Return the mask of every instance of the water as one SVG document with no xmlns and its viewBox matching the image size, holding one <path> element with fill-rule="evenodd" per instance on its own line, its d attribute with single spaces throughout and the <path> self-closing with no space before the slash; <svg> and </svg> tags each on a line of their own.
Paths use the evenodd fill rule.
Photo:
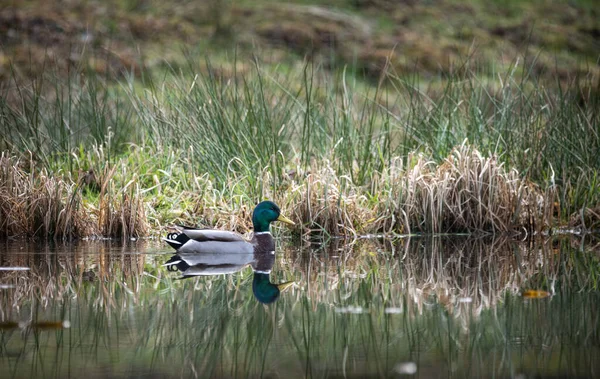
<svg viewBox="0 0 600 379">
<path fill-rule="evenodd" d="M 258 265 L 245 262 L 211 264 L 205 261 L 197 264 L 195 274 L 217 269 L 232 273 L 179 279 L 187 273 L 163 265 L 173 256 L 169 247 L 153 240 L 126 243 L 94 242 L 49 246 L 18 243 L 0 244 L 0 290 L 0 378 L 59 377 L 96 378 L 167 377 L 307 377 L 530 378 L 600 378 L 600 297 L 598 291 L 600 268 L 597 240 L 564 238 L 533 243 L 455 238 L 420 238 L 389 240 L 334 241 L 327 244 L 281 241 L 277 255 L 265 263 L 273 269 L 261 283 L 279 284 L 294 281 L 267 305 L 253 290 Z M 529 298 L 522 296 L 523 290 L 540 290 Z"/>
</svg>

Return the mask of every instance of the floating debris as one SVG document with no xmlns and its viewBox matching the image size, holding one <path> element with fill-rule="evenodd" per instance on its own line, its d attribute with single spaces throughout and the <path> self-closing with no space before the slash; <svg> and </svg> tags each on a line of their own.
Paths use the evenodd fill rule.
<svg viewBox="0 0 600 379">
<path fill-rule="evenodd" d="M 417 364 L 414 362 L 401 362 L 403 363 L 399 363 L 394 366 L 394 371 L 400 374 L 408 375 L 412 375 L 416 373 L 417 371 Z"/>
<path fill-rule="evenodd" d="M 6 330 L 15 329 L 20 327 L 19 323 L 11 321 L 8 321 L 4 322 L 0 322 L 0 330 Z"/>
<path fill-rule="evenodd" d="M 42 330 L 65 329 L 70 328 L 71 324 L 67 319 L 63 321 L 43 321 L 35 322 L 19 321 L 21 322 L 10 321 L 0 322 L 0 330 L 7 330 L 21 328 L 19 329 L 32 328 Z"/>
<path fill-rule="evenodd" d="M 401 308 L 397 307 L 389 307 L 384 309 L 384 313 L 389 314 L 399 314 L 403 313 L 403 310 Z"/>
<path fill-rule="evenodd" d="M 537 299 L 549 297 L 551 295 L 550 292 L 541 290 L 527 290 L 523 291 L 522 295 L 524 298 L 533 299 Z"/>
<path fill-rule="evenodd" d="M 65 329 L 70 328 L 71 325 L 69 320 L 66 320 L 62 321 L 42 321 L 30 324 L 30 327 L 43 330 L 60 329 Z"/>
<path fill-rule="evenodd" d="M 361 307 L 355 306 L 350 306 L 346 307 L 339 307 L 335 309 L 335 312 L 338 313 L 345 313 L 356 314 L 360 314 L 365 312 L 365 309 Z"/>
</svg>

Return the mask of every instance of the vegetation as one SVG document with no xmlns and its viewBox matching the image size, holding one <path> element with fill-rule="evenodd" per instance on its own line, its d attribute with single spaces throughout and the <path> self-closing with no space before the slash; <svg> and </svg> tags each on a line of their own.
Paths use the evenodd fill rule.
<svg viewBox="0 0 600 379">
<path fill-rule="evenodd" d="M 445 33 L 422 21 L 428 13 L 455 10 L 453 1 L 443 1 L 435 7 L 424 4 L 406 5 L 415 19 L 406 19 L 392 2 L 340 2 L 331 10 L 312 5 L 244 4 L 211 3 L 215 24 L 188 16 L 208 13 L 198 10 L 174 14 L 141 2 L 115 2 L 108 18 L 94 1 L 80 7 L 47 3 L 38 10 L 31 1 L 2 12 L 9 38 L 7 48 L 14 56 L 5 62 L 0 101 L 0 236 L 26 235 L 60 239 L 87 236 L 136 237 L 160 232 L 164 225 L 180 222 L 249 231 L 249 213 L 255 203 L 269 197 L 300 222 L 296 233 L 322 232 L 331 235 L 468 232 L 506 234 L 552 232 L 565 227 L 588 231 L 600 227 L 600 134 L 597 66 L 589 65 L 595 40 L 586 37 L 596 12 L 593 7 L 565 5 L 582 23 L 578 48 L 557 40 L 548 52 L 548 35 L 532 27 L 529 49 L 516 49 L 518 38 L 507 32 L 487 32 L 484 47 L 472 54 L 458 49 L 448 56 L 446 48 L 469 40 L 462 34 L 469 28 L 481 33 L 480 26 L 452 19 L 450 24 L 466 28 L 460 33 Z M 117 51 L 125 45 L 126 29 L 143 50 L 139 63 L 110 66 L 115 57 L 98 53 L 111 39 Z M 149 56 L 168 39 L 210 49 L 210 58 L 194 49 L 181 49 L 155 64 Z M 523 23 L 521 11 L 531 12 L 550 9 L 544 1 L 507 6 L 505 22 Z M 262 50 L 258 57 L 248 40 L 236 41 L 236 49 L 216 48 L 250 27 Z M 502 36 L 515 44 L 496 66 L 488 56 Z M 395 54 L 393 46 L 408 52 L 434 46 L 425 42 L 446 34 L 435 53 Z M 487 11 L 475 1 L 456 13 L 485 15 Z M 278 26 L 256 22 L 258 13 L 268 20 L 290 15 L 289 21 Z M 55 31 L 46 42 L 49 50 L 40 57 L 40 34 L 46 29 Z M 382 18 L 375 29 L 359 16 L 363 11 Z M 22 48 L 29 48 L 31 73 L 23 73 Z M 76 18 L 88 14 L 91 27 L 80 44 L 84 30 Z M 51 56 L 81 52 L 70 64 Z M 427 30 L 419 40 L 409 38 L 418 25 Z M 211 35 L 218 40 L 203 45 L 198 41 L 201 35 Z M 549 53 L 558 58 L 554 70 L 548 69 Z M 10 33 L 28 36 L 19 45 Z M 368 53 L 386 57 L 381 64 Z M 153 40 L 147 31 L 154 30 L 160 38 Z M 567 28 L 561 17 L 552 20 Z M 55 50 L 71 45 L 72 52 Z"/>
<path fill-rule="evenodd" d="M 23 0 L 0 8 L 0 241 L 0 361 L 8 377 L 260 376 L 353 377 L 401 375 L 417 368 L 420 377 L 595 377 L 599 369 L 599 320 L 600 140 L 600 70 L 598 64 L 598 7 L 591 1 L 445 1 L 333 0 L 326 7 L 313 0 L 271 1 Z M 166 247 L 151 240 L 176 223 L 251 233 L 251 210 L 262 199 L 273 199 L 297 225 L 274 258 L 273 283 L 293 280 L 296 284 L 267 307 L 252 297 L 252 271 L 248 267 L 232 275 L 179 280 L 164 267 Z"/>
<path fill-rule="evenodd" d="M 334 0 L 325 3 L 315 0 L 293 0 L 287 3 L 271 0 L 248 1 L 214 0 L 199 2 L 176 0 L 157 2 L 142 0 L 73 1 L 9 0 L 0 12 L 0 29 L 3 33 L 3 54 L 0 60 L 0 79 L 9 80 L 13 69 L 19 78 L 36 77 L 50 61 L 55 62 L 63 73 L 79 70 L 120 75 L 125 71 L 144 77 L 144 70 L 154 71 L 165 66 L 186 66 L 180 52 L 182 45 L 210 52 L 214 60 L 221 52 L 218 47 L 235 45 L 245 53 L 257 52 L 268 61 L 289 64 L 304 56 L 314 59 L 329 67 L 345 67 L 377 80 L 389 64 L 400 75 L 418 73 L 433 80 L 437 77 L 449 75 L 467 64 L 481 69 L 484 76 L 493 78 L 512 67 L 517 56 L 527 59 L 516 70 L 527 72 L 537 78 L 568 83 L 576 77 L 599 73 L 597 63 L 598 11 L 594 1 L 582 0 L 574 2 L 538 1 L 479 1 L 438 0 L 434 1 Z"/>
</svg>

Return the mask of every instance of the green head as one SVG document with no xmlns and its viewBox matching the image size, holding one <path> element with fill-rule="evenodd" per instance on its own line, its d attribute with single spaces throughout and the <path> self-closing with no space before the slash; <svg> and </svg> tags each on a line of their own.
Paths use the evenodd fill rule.
<svg viewBox="0 0 600 379">
<path fill-rule="evenodd" d="M 256 206 L 253 212 L 252 219 L 254 230 L 254 232 L 269 232 L 270 223 L 274 221 L 281 221 L 293 225 L 295 224 L 290 220 L 281 214 L 279 207 L 271 201 L 263 201 Z"/>
<path fill-rule="evenodd" d="M 255 272 L 254 274 L 252 287 L 255 298 L 260 302 L 264 304 L 268 304 L 274 302 L 279 298 L 281 292 L 290 287 L 294 282 L 288 282 L 282 283 L 277 285 L 270 282 L 270 275 L 267 273 L 263 273 Z"/>
</svg>

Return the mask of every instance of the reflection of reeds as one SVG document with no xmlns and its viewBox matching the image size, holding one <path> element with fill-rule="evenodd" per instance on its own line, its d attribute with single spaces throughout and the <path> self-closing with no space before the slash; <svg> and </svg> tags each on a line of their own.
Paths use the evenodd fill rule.
<svg viewBox="0 0 600 379">
<path fill-rule="evenodd" d="M 0 321 L 70 320 L 71 329 L 57 331 L 58 356 L 93 357 L 93 363 L 82 363 L 79 359 L 57 360 L 54 366 L 46 361 L 55 357 L 53 344 L 40 343 L 29 348 L 50 368 L 78 373 L 108 364 L 115 370 L 139 370 L 143 367 L 177 376 L 207 375 L 220 377 L 241 375 L 266 376 L 284 372 L 294 376 L 388 375 L 398 361 L 415 361 L 421 373 L 429 367 L 435 377 L 452 368 L 458 377 L 470 376 L 484 377 L 494 372 L 504 376 L 511 363 L 546 357 L 549 350 L 575 345 L 588 352 L 568 361 L 582 363 L 568 372 L 579 374 L 584 367 L 595 367 L 591 358 L 598 349 L 598 299 L 594 292 L 600 272 L 597 255 L 571 248 L 569 240 L 537 241 L 530 245 L 499 239 L 450 239 L 409 238 L 393 240 L 357 240 L 351 247 L 336 239 L 321 249 L 284 247 L 271 275 L 276 282 L 295 279 L 297 285 L 268 307 L 258 303 L 251 294 L 251 269 L 236 274 L 180 281 L 160 267 L 166 256 L 125 254 L 144 245 L 118 246 L 102 242 L 80 243 L 58 253 L 55 248 L 33 247 L 42 254 L 1 254 L 0 265 L 31 267 L 29 272 L 0 272 L 0 281 L 18 286 L 2 292 Z M 524 288 L 548 290 L 556 295 L 542 300 L 527 300 L 512 296 Z M 21 341 L 12 333 L 0 340 L 0 351 L 15 351 Z M 19 373 L 31 360 L 23 355 L 16 367 Z M 39 376 L 44 368 L 32 368 Z M 185 362 L 173 367 L 172 361 Z M 507 360 L 497 359 L 503 353 Z"/>
<path fill-rule="evenodd" d="M 558 240 L 537 240 L 535 244 L 521 243 L 505 238 L 482 238 L 476 239 L 463 237 L 441 238 L 408 238 L 404 239 L 360 242 L 350 247 L 340 244 L 338 239 L 321 254 L 301 255 L 292 260 L 288 258 L 280 263 L 287 275 L 295 275 L 297 283 L 302 283 L 303 291 L 295 291 L 296 296 L 301 297 L 306 293 L 315 306 L 321 303 L 342 305 L 353 304 L 346 299 L 357 293 L 360 287 L 368 283 L 370 296 L 377 296 L 386 307 L 409 307 L 421 314 L 425 304 L 435 301 L 445 306 L 449 312 L 463 313 L 469 309 L 477 314 L 488 308 L 497 306 L 507 294 L 519 295 L 521 290 L 529 288 L 553 291 L 555 283 L 562 277 L 563 284 L 589 290 L 596 287 L 595 274 L 584 275 L 585 270 L 592 269 L 593 274 L 599 270 L 597 258 L 588 253 L 582 257 L 574 257 L 564 252 L 570 249 L 563 244 L 559 251 L 554 247 Z"/>
<path fill-rule="evenodd" d="M 506 238 L 415 238 L 390 240 L 359 240 L 352 245 L 343 244 L 344 240 L 335 239 L 313 253 L 307 254 L 295 249 L 281 254 L 274 272 L 274 281 L 296 280 L 297 285 L 286 293 L 286 298 L 308 297 L 313 304 L 343 305 L 348 297 L 355 296 L 360 286 L 368 285 L 370 296 L 381 296 L 381 301 L 391 307 L 406 306 L 405 297 L 421 312 L 425 303 L 435 299 L 450 311 L 467 305 L 478 313 L 483 309 L 496 306 L 507 294 L 519 294 L 522 289 L 529 288 L 553 291 L 556 282 L 586 290 L 597 288 L 598 255 L 588 252 L 579 255 L 568 253 L 571 248 L 571 239 L 538 240 L 535 244 L 520 243 Z M 116 290 L 136 295 L 145 286 L 150 285 L 155 288 L 174 285 L 171 277 L 158 268 L 146 265 L 154 261 L 153 256 L 119 253 L 127 250 L 129 246 L 118 246 L 105 242 L 87 242 L 68 247 L 64 253 L 50 253 L 54 248 L 31 245 L 24 246 L 37 250 L 38 254 L 10 254 L 0 256 L 0 265 L 8 267 L 30 267 L 29 271 L 6 271 L 0 273 L 3 284 L 14 284 L 15 288 L 7 289 L 6 305 L 14 306 L 33 301 L 48 301 L 75 294 L 89 282 L 98 288 L 96 304 L 110 309 Z M 210 277 L 194 284 L 194 289 L 210 291 L 220 277 Z M 581 248 L 582 242 L 576 242 L 577 248 Z M 247 274 L 240 274 L 247 281 Z M 234 274 L 229 282 L 233 284 Z"/>
<path fill-rule="evenodd" d="M 36 254 L 10 254 L 0 256 L 0 265 L 8 267 L 15 266 L 30 267 L 29 271 L 5 271 L 0 278 L 3 283 L 14 284 L 14 288 L 4 291 L 6 296 L 2 298 L 3 305 L 2 309 L 8 311 L 13 308 L 18 309 L 25 304 L 38 304 L 44 307 L 48 306 L 51 302 L 62 301 L 72 296 L 81 296 L 80 290 L 85 292 L 87 283 L 97 288 L 98 297 L 92 300 L 96 305 L 101 307 L 110 306 L 114 299 L 115 291 L 119 288 L 139 290 L 141 277 L 143 278 L 143 265 L 145 258 L 140 255 L 124 255 L 120 254 L 125 247 L 114 246 L 107 242 L 96 242 L 66 247 L 63 251 L 56 253 L 56 248 L 31 244 L 25 244 L 25 248 L 36 251 Z"/>
<path fill-rule="evenodd" d="M 362 372 L 365 376 L 374 372 L 386 373 L 400 360 L 420 362 L 434 371 L 422 375 L 438 377 L 450 369 L 458 377 L 482 377 L 503 376 L 516 366 L 524 372 L 551 372 L 556 369 L 542 363 L 532 366 L 526 361 L 552 355 L 551 351 L 576 343 L 583 348 L 583 357 L 578 355 L 562 358 L 571 373 L 588 372 L 587 368 L 597 366 L 589 352 L 598 353 L 597 343 L 600 337 L 595 331 L 586 342 L 572 333 L 562 334 L 560 323 L 568 323 L 571 331 L 579 328 L 596 330 L 595 324 L 600 314 L 587 305 L 590 301 L 597 305 L 598 298 L 593 290 L 597 284 L 592 278 L 600 271 L 598 259 L 586 251 L 587 258 L 576 257 L 563 241 L 543 241 L 530 245 L 503 240 L 441 239 L 415 238 L 381 243 L 373 241 L 357 244 L 349 251 L 342 245 L 333 245 L 322 253 L 298 255 L 294 261 L 285 261 L 284 271 L 295 274 L 302 290 L 287 295 L 282 301 L 292 302 L 286 309 L 286 336 L 300 339 L 294 343 L 299 360 L 311 361 L 309 366 L 295 366 L 296 370 L 310 376 L 326 372 Z M 524 288 L 557 290 L 558 300 L 527 300 L 519 298 L 519 291 Z M 574 321 L 568 314 L 573 307 L 584 307 L 584 313 Z M 573 361 L 585 362 L 584 366 L 576 366 Z M 581 291 L 588 294 L 587 299 L 578 295 Z M 424 352 L 436 351 L 435 358 Z M 431 366 L 431 361 L 438 362 L 440 367 Z M 303 335 L 298 332 L 300 322 Z"/>
</svg>

